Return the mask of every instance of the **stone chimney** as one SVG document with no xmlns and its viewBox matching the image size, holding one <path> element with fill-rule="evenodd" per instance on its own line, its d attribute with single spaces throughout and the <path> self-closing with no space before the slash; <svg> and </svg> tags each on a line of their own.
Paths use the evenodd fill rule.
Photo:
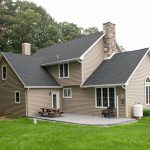
<svg viewBox="0 0 150 150">
<path fill-rule="evenodd" d="M 23 43 L 22 46 L 22 54 L 27 55 L 31 55 L 31 44 L 27 43 Z"/>
<path fill-rule="evenodd" d="M 106 22 L 108 23 L 104 23 L 103 26 L 103 30 L 105 34 L 104 39 L 104 56 L 105 58 L 109 57 L 114 53 L 116 53 L 116 37 L 115 28 L 115 24 L 114 24 L 110 22 Z"/>
</svg>

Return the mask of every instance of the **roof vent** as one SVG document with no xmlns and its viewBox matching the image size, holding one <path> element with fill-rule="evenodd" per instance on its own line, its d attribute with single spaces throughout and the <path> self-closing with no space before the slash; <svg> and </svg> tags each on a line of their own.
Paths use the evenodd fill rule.
<svg viewBox="0 0 150 150">
<path fill-rule="evenodd" d="M 57 60 L 59 57 L 57 53 L 57 55 Z"/>
</svg>

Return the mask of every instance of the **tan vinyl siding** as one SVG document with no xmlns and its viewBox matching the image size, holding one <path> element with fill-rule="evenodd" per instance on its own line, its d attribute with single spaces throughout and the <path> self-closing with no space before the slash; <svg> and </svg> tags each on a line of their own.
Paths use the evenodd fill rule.
<svg viewBox="0 0 150 150">
<path fill-rule="evenodd" d="M 77 62 L 79 61 L 73 61 L 75 62 L 70 62 L 69 65 L 69 78 L 59 78 L 59 65 L 50 66 L 48 69 L 48 70 L 51 74 L 56 80 L 59 84 L 63 86 L 76 85 L 80 85 L 81 83 L 81 63 Z"/>
<path fill-rule="evenodd" d="M 68 88 L 72 88 L 72 98 L 63 99 L 62 101 L 63 103 L 62 108 L 63 106 L 63 111 L 69 113 L 88 114 L 86 115 L 101 115 L 103 109 L 107 109 L 105 108 L 96 108 L 95 105 L 95 88 L 81 88 L 78 86 L 73 86 Z M 124 94 L 124 90 L 120 87 L 117 87 L 116 90 L 117 90 L 117 94 L 119 98 L 119 101 L 120 101 L 121 94 Z M 121 105 L 121 102 L 119 102 L 119 103 L 119 107 L 124 110 L 120 110 L 120 116 L 124 116 L 124 115 L 125 108 Z"/>
<path fill-rule="evenodd" d="M 120 87 L 116 87 L 116 96 L 118 96 L 118 102 L 119 106 L 118 108 L 119 110 L 118 109 L 119 115 L 119 117 L 125 117 L 126 113 L 125 100 L 125 89 L 123 89 L 123 88 L 119 86 Z"/>
<path fill-rule="evenodd" d="M 25 90 L 22 83 L 20 81 L 5 59 L 3 57 L 0 63 L 0 113 L 4 114 L 8 114 L 24 116 L 26 115 L 25 98 Z M 7 65 L 7 80 L 2 80 L 2 65 Z M 20 91 L 20 103 L 18 104 L 15 103 L 15 91 Z"/>
<path fill-rule="evenodd" d="M 59 89 L 30 89 L 27 91 L 28 107 L 28 116 L 32 117 L 37 116 L 39 111 L 41 111 L 40 108 L 44 107 L 48 108 L 52 108 L 52 92 L 59 92 L 60 107 L 60 109 L 62 104 L 61 101 L 61 93 Z"/>
<path fill-rule="evenodd" d="M 128 85 L 127 86 L 127 91 L 126 91 L 128 107 L 128 116 L 131 117 L 133 112 L 133 106 L 136 102 L 140 102 L 143 105 L 144 109 L 146 108 L 150 109 L 150 106 L 146 105 L 145 104 L 145 80 L 146 76 L 150 76 L 150 56 L 147 54 L 142 62 L 130 80 Z"/>
<path fill-rule="evenodd" d="M 85 55 L 84 59 L 82 63 L 82 80 L 85 81 L 93 72 L 102 62 L 104 58 L 104 54 L 103 43 L 103 39 L 102 39 L 92 47 Z"/>
</svg>

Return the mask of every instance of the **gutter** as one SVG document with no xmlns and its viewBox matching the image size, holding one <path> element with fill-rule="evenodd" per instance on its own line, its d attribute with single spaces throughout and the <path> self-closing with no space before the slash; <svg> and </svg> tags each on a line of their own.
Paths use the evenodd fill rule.
<svg viewBox="0 0 150 150">
<path fill-rule="evenodd" d="M 61 88 L 63 87 L 61 86 L 26 86 L 23 88 L 27 88 L 28 90 L 28 88 L 32 89 L 36 88 L 34 89 L 41 89 L 39 88 L 43 89 L 54 88 L 54 89 Z"/>
<path fill-rule="evenodd" d="M 44 67 L 53 65 L 67 62 L 80 61 L 81 60 L 79 56 L 78 58 L 69 59 L 58 61 L 55 62 L 42 64 L 41 67 Z"/>
<path fill-rule="evenodd" d="M 94 85 L 84 85 L 86 86 L 80 85 L 81 88 L 97 87 L 102 87 L 115 86 L 124 86 L 126 84 L 124 83 L 121 83 L 117 84 L 108 84 Z"/>
</svg>

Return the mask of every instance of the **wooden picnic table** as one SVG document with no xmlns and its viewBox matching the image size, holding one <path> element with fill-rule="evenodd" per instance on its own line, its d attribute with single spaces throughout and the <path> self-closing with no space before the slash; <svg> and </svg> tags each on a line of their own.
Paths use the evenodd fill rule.
<svg viewBox="0 0 150 150">
<path fill-rule="evenodd" d="M 62 113 L 63 113 L 61 109 L 53 108 L 40 108 L 42 111 L 38 113 L 42 116 L 45 114 L 46 114 L 50 117 L 53 117 L 59 115 L 60 117 Z"/>
</svg>

